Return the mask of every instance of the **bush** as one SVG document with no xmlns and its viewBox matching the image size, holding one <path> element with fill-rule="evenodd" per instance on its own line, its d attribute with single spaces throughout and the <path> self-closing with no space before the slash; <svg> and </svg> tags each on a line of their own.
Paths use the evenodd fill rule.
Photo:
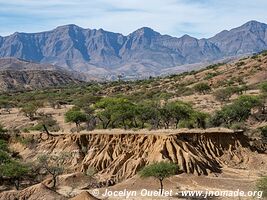
<svg viewBox="0 0 267 200">
<path fill-rule="evenodd" d="M 232 104 L 224 106 L 221 110 L 216 112 L 211 119 L 211 123 L 215 126 L 219 126 L 223 124 L 228 126 L 234 123 L 235 122 L 240 122 L 246 120 L 251 114 L 251 109 L 260 106 L 261 104 L 259 97 L 255 96 L 251 96 L 243 95 L 245 96 L 241 96 L 232 103 Z"/>
<path fill-rule="evenodd" d="M 80 125 L 82 122 L 86 122 L 87 118 L 85 114 L 86 113 L 81 112 L 79 108 L 75 107 L 73 107 L 73 108 L 66 112 L 65 115 L 65 121 L 68 122 L 72 122 L 76 124 L 77 132 L 81 131 L 80 130 Z"/>
<path fill-rule="evenodd" d="M 18 191 L 19 188 L 21 179 L 21 178 L 27 176 L 28 172 L 29 172 L 29 168 L 27 165 L 23 164 L 11 157 L 9 149 L 7 144 L 6 141 L 2 140 L 0 140 L 0 178 L 3 177 L 9 178 L 13 183 Z"/>
<path fill-rule="evenodd" d="M 241 61 L 242 62 L 237 62 L 236 65 L 238 67 L 245 65 L 245 62 Z"/>
<path fill-rule="evenodd" d="M 70 157 L 71 156 L 63 152 L 58 155 L 40 155 L 37 160 L 37 165 L 39 165 L 39 168 L 45 170 L 45 172 L 46 172 L 52 176 L 52 188 L 55 189 L 56 187 L 57 181 L 57 177 L 62 174 L 63 174 L 64 170 L 64 168 L 63 166 L 66 160 L 68 160 Z"/>
<path fill-rule="evenodd" d="M 19 190 L 21 178 L 29 173 L 29 167 L 26 165 L 14 160 L 9 161 L 1 165 L 0 166 L 0 176 L 8 177 L 9 178 L 14 181 L 14 184 L 17 190 Z"/>
<path fill-rule="evenodd" d="M 7 131 L 0 123 L 0 134 L 6 133 Z"/>
<path fill-rule="evenodd" d="M 229 128 L 233 129 L 234 130 L 246 130 L 246 126 L 244 122 L 236 122 L 232 124 Z"/>
<path fill-rule="evenodd" d="M 36 115 L 37 109 L 38 111 L 38 106 L 34 104 L 28 104 L 24 105 L 21 109 L 21 112 L 27 117 L 31 120 L 34 120 Z"/>
<path fill-rule="evenodd" d="M 86 176 L 93 177 L 97 172 L 95 168 L 93 167 L 88 167 L 86 171 Z"/>
<path fill-rule="evenodd" d="M 213 72 L 215 73 L 207 73 L 205 77 L 204 76 L 204 80 L 208 80 L 220 74 L 217 72 Z"/>
<path fill-rule="evenodd" d="M 199 83 L 195 85 L 193 86 L 195 87 L 193 87 L 195 91 L 200 93 L 205 94 L 211 90 L 211 88 L 207 83 L 201 82 L 203 83 Z"/>
<path fill-rule="evenodd" d="M 267 93 L 267 82 L 264 83 L 260 85 L 260 89 L 262 93 Z"/>
<path fill-rule="evenodd" d="M 266 176 L 262 177 L 262 178 L 258 180 L 257 185 L 258 190 L 263 192 L 263 197 L 267 197 L 267 176 Z"/>
<path fill-rule="evenodd" d="M 222 102 L 229 101 L 229 99 L 232 95 L 234 91 L 233 90 L 231 87 L 226 87 L 228 88 L 216 90 L 213 94 L 216 100 Z"/>
</svg>

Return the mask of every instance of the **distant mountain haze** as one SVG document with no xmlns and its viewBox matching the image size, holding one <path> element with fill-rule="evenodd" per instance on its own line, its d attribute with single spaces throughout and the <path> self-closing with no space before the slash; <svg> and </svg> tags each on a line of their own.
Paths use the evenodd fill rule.
<svg viewBox="0 0 267 200">
<path fill-rule="evenodd" d="M 113 75 L 115 77 L 119 74 L 123 74 L 127 77 L 142 78 L 152 75 L 153 76 L 159 75 L 164 72 L 171 73 L 173 69 L 180 69 L 187 70 L 184 66 L 212 62 L 231 57 L 235 57 L 258 52 L 267 49 L 267 25 L 256 21 L 251 21 L 239 27 L 228 31 L 225 30 L 211 38 L 205 39 L 197 39 L 188 35 L 178 38 L 167 35 L 163 35 L 147 27 L 141 28 L 126 36 L 118 33 L 109 32 L 102 29 L 97 30 L 93 29 L 84 29 L 75 25 L 71 25 L 61 26 L 51 31 L 36 33 L 15 33 L 6 37 L 0 37 L 0 57 L 14 57 L 35 62 L 57 65 L 68 70 L 81 72 L 90 78 L 111 79 Z"/>
</svg>

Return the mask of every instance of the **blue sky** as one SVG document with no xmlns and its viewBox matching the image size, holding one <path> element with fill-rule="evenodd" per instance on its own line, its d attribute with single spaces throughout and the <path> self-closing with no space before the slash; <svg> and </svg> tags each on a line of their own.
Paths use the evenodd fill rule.
<svg viewBox="0 0 267 200">
<path fill-rule="evenodd" d="M 102 28 L 109 31 L 122 33 L 126 35 L 135 30 L 144 26 L 148 26 L 161 33 L 179 37 L 186 34 L 199 38 L 206 37 L 210 37 L 222 30 L 236 27 L 250 20 L 255 20 L 267 23 L 267 13 L 266 15 L 267 4 L 266 0 L 196 0 L 99 0 L 8 0 L 0 0 L 0 35 L 5 36 L 15 32 L 38 32 L 52 29 L 58 26 L 68 24 L 76 24 L 85 28 Z"/>
</svg>

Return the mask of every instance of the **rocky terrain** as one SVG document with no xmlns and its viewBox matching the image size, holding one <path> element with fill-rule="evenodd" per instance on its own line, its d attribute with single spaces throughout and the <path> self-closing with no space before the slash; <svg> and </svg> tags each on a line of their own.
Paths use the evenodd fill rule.
<svg viewBox="0 0 267 200">
<path fill-rule="evenodd" d="M 9 91 L 28 90 L 44 88 L 55 86 L 62 86 L 68 84 L 82 83 L 76 75 L 58 67 L 52 65 L 46 64 L 40 64 L 26 61 L 13 58 L 2 58 L 0 61 L 0 91 Z"/>
<path fill-rule="evenodd" d="M 198 197 L 182 197 L 180 192 L 193 190 L 206 191 L 241 190 L 245 192 L 252 191 L 258 191 L 258 181 L 267 175 L 266 139 L 265 132 L 267 123 L 265 110 L 266 82 L 267 54 L 266 51 L 256 55 L 241 58 L 231 62 L 209 65 L 204 69 L 181 74 L 135 81 L 123 81 L 95 83 L 85 83 L 72 86 L 61 87 L 22 92 L 4 93 L 0 94 L 0 136 L 7 142 L 10 149 L 10 156 L 18 161 L 28 163 L 33 167 L 31 173 L 35 174 L 40 156 L 45 155 L 55 158 L 59 155 L 66 155 L 67 157 L 62 164 L 63 170 L 57 177 L 57 183 L 53 188 L 53 176 L 40 170 L 34 177 L 22 176 L 20 190 L 16 190 L 12 179 L 6 179 L 0 186 L 0 200 L 26 199 L 36 200 L 43 199 L 107 199 L 111 200 L 126 199 L 123 197 L 102 197 L 106 189 L 111 191 L 124 190 L 137 191 L 138 196 L 131 198 L 135 200 L 162 199 L 202 199 Z M 159 186 L 157 180 L 150 178 L 144 179 L 140 177 L 139 171 L 153 163 L 164 161 L 176 163 L 179 169 L 176 174 L 164 180 L 164 188 L 168 190 L 172 189 L 178 193 L 173 197 L 143 197 L 139 194 L 143 189 L 158 190 Z M 140 119 L 146 111 L 138 112 L 143 102 L 155 101 L 159 104 L 152 104 L 152 112 L 155 108 L 160 111 L 152 113 L 152 117 L 157 116 L 160 120 L 159 127 L 153 127 L 150 120 L 146 121 L 144 127 L 140 126 Z M 175 128 L 174 119 L 169 120 L 169 127 L 164 126 L 165 113 L 170 111 L 163 105 L 171 105 L 172 101 L 189 110 L 182 110 L 177 116 L 185 116 Z M 230 119 L 230 124 L 213 124 L 212 120 L 215 115 L 230 107 L 221 118 Z M 66 121 L 66 114 L 70 111 L 81 117 L 79 130 L 76 121 Z M 110 121 L 110 125 L 103 129 L 100 117 L 105 117 Z M 94 129 L 89 128 L 92 117 L 96 120 Z M 202 82 L 206 90 L 200 90 L 196 86 Z M 131 109 L 133 109 L 134 117 L 138 126 L 134 127 Z M 242 119 L 236 117 L 235 112 L 247 116 Z M 254 102 L 258 103 L 246 110 L 246 106 Z M 124 118 L 126 126 L 116 122 Z M 223 197 L 212 197 L 209 199 L 234 199 Z M 243 199 L 254 199 L 258 197 L 239 197 Z M 130 106 L 119 112 L 115 112 L 127 105 Z M 217 91 L 223 91 L 223 96 L 218 95 Z M 47 124 L 48 132 L 42 127 Z M 128 114 L 132 118 L 126 118 L 124 114 Z M 82 117 L 86 112 L 86 121 Z M 110 107 L 103 107 L 111 102 Z M 112 108 L 119 102 L 118 107 Z M 99 193 L 95 194 L 96 189 Z"/>
<path fill-rule="evenodd" d="M 12 151 L 19 152 L 20 157 L 26 162 L 35 162 L 40 155 L 57 155 L 65 153 L 71 156 L 64 162 L 65 174 L 58 177 L 57 191 L 51 190 L 51 180 L 49 176 L 40 184 L 34 185 L 18 191 L 5 191 L 0 194 L 0 200 L 13 200 L 17 198 L 38 199 L 68 199 L 75 198 L 96 199 L 86 192 L 92 193 L 93 189 L 98 188 L 102 195 L 106 188 L 116 191 L 117 190 L 130 189 L 134 191 L 139 191 L 143 188 L 156 190 L 158 186 L 153 179 L 145 180 L 139 178 L 138 173 L 143 166 L 158 161 L 171 161 L 177 163 L 180 167 L 180 174 L 167 180 L 165 184 L 166 189 L 173 189 L 177 192 L 183 190 L 216 190 L 233 190 L 237 189 L 248 191 L 254 188 L 258 178 L 267 174 L 266 152 L 240 130 L 232 130 L 223 128 L 199 129 L 153 130 L 123 130 L 119 129 L 109 130 L 82 131 L 78 133 L 69 133 L 75 125 L 64 123 L 63 115 L 69 107 L 59 109 L 43 108 L 38 112 L 46 113 L 52 116 L 59 124 L 61 131 L 53 132 L 49 135 L 36 131 L 20 134 L 17 138 L 13 136 L 9 141 Z M 1 123 L 10 130 L 17 130 L 35 123 L 20 113 L 18 109 L 12 109 L 9 113 L 2 113 Z M 88 170 L 96 170 L 95 180 L 90 176 L 86 175 Z M 111 199 L 125 199 L 116 197 Z"/>
<path fill-rule="evenodd" d="M 100 180 L 112 184 L 118 183 L 133 177 L 143 166 L 147 164 L 164 160 L 172 161 L 180 166 L 180 170 L 186 173 L 198 175 L 207 175 L 221 173 L 224 167 L 247 168 L 252 167 L 253 163 L 259 162 L 254 168 L 264 170 L 266 165 L 260 161 L 256 161 L 257 155 L 252 153 L 253 149 L 249 144 L 249 140 L 241 132 L 224 129 L 209 129 L 205 130 L 190 130 L 166 131 L 144 132 L 140 131 L 134 132 L 125 131 L 125 133 L 114 133 L 111 131 L 100 131 L 89 133 L 66 135 L 57 135 L 46 138 L 45 136 L 26 134 L 23 137 L 32 139 L 32 145 L 36 147 L 31 149 L 26 148 L 22 150 L 20 144 L 16 150 L 16 143 L 13 148 L 20 153 L 24 160 L 32 160 L 42 153 L 51 154 L 58 154 L 61 152 L 66 152 L 71 154 L 72 158 L 68 160 L 68 166 L 72 169 L 77 169 L 82 172 L 86 172 L 88 168 L 92 167 L 99 172 Z"/>
<path fill-rule="evenodd" d="M 15 33 L 9 36 L 4 37 L 0 37 L 0 57 L 14 57 L 36 62 L 55 64 L 66 69 L 86 73 L 89 79 L 95 77 L 103 79 L 116 79 L 120 73 L 126 78 L 142 78 L 156 75 L 187 71 L 191 70 L 208 63 L 224 59 L 255 53 L 267 49 L 267 25 L 256 21 L 251 21 L 241 26 L 228 31 L 225 30 L 211 38 L 205 39 L 198 39 L 185 35 L 179 38 L 163 35 L 147 27 L 141 28 L 126 36 L 118 33 L 109 32 L 102 29 L 97 30 L 93 29 L 84 29 L 75 25 L 60 26 L 53 30 L 39 33 Z"/>
<path fill-rule="evenodd" d="M 178 189 L 174 187 L 174 183 L 178 184 L 179 188 L 196 189 L 200 187 L 211 187 L 210 183 L 215 180 L 218 184 L 226 184 L 218 186 L 213 185 L 213 188 L 227 188 L 228 182 L 232 179 L 236 181 L 234 188 L 238 188 L 245 191 L 253 188 L 255 183 L 255 178 L 259 176 L 266 175 L 267 170 L 266 166 L 266 154 L 256 152 L 254 147 L 250 146 L 248 138 L 238 131 L 236 132 L 226 129 L 209 129 L 205 130 L 191 130 L 138 132 L 122 131 L 124 133 L 114 133 L 114 131 L 100 131 L 88 133 L 61 135 L 63 134 L 57 134 L 49 136 L 40 135 L 39 133 L 29 134 L 24 134 L 23 138 L 32 141 L 26 146 L 16 140 L 11 141 L 12 150 L 19 152 L 24 161 L 34 161 L 41 154 L 57 155 L 63 152 L 72 155 L 65 163 L 65 169 L 69 174 L 60 176 L 59 179 L 56 192 L 50 189 L 50 180 L 48 179 L 42 183 L 32 186 L 20 191 L 12 191 L 2 192 L 0 195 L 1 200 L 10 200 L 26 198 L 31 200 L 40 199 L 76 199 L 95 199 L 88 192 L 93 188 L 99 188 L 102 193 L 107 186 L 111 186 L 110 190 L 125 188 L 133 190 L 138 190 L 142 188 L 157 188 L 154 184 L 150 185 L 145 181 L 140 182 L 138 175 L 136 175 L 143 166 L 157 161 L 166 160 L 172 161 L 179 164 L 182 175 L 178 175 L 167 181 L 167 188 Z M 86 170 L 91 167 L 97 170 L 97 182 L 86 176 Z M 195 182 L 193 186 L 188 180 Z"/>
</svg>

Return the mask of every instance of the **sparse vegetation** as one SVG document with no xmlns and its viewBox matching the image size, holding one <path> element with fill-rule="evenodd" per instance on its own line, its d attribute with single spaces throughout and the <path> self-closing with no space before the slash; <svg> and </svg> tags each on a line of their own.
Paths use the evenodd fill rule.
<svg viewBox="0 0 267 200">
<path fill-rule="evenodd" d="M 262 177 L 262 178 L 258 180 L 257 185 L 258 190 L 263 192 L 263 197 L 267 197 L 267 176 L 266 176 Z"/>
<path fill-rule="evenodd" d="M 20 161 L 13 158 L 12 159 L 11 153 L 5 140 L 0 140 L 0 178 L 2 181 L 3 177 L 9 178 L 8 179 L 9 182 L 14 184 L 15 187 L 18 191 L 20 188 L 20 183 L 22 178 L 27 176 L 27 175 L 29 172 L 29 167 L 25 164 L 21 163 Z"/>
<path fill-rule="evenodd" d="M 207 83 L 201 82 L 203 83 L 197 83 L 195 86 L 194 84 L 194 89 L 197 93 L 198 92 L 202 94 L 205 94 L 211 90 L 211 88 Z"/>
<path fill-rule="evenodd" d="M 163 185 L 163 180 L 173 175 L 177 174 L 179 168 L 177 165 L 177 164 L 165 162 L 162 161 L 157 163 L 151 164 L 143 168 L 140 172 L 140 176 L 144 178 L 151 177 L 153 177 L 160 181 L 160 188 L 161 194 L 162 194 L 164 186 Z"/>
<path fill-rule="evenodd" d="M 226 88 L 220 89 L 219 89 L 214 92 L 215 99 L 223 103 L 223 102 L 228 101 L 230 100 L 228 99 L 232 96 L 233 92 L 233 88 L 229 87 Z"/>
<path fill-rule="evenodd" d="M 27 117 L 31 120 L 34 120 L 37 113 L 38 107 L 36 104 L 30 103 L 25 105 L 21 108 L 21 112 Z"/>
<path fill-rule="evenodd" d="M 39 169 L 43 169 L 49 174 L 52 176 L 52 189 L 55 189 L 56 187 L 57 181 L 57 177 L 63 173 L 64 171 L 64 163 L 69 157 L 69 155 L 65 153 L 61 153 L 57 155 L 41 155 L 38 157 L 37 164 Z"/>
<path fill-rule="evenodd" d="M 231 104 L 229 105 L 225 105 L 220 111 L 216 112 L 212 119 L 211 120 L 213 125 L 218 126 L 222 125 L 222 124 L 226 125 L 230 125 L 235 122 L 240 122 L 246 120 L 251 114 L 251 112 L 252 108 L 259 107 L 261 103 L 259 97 L 255 96 L 251 96 L 243 95 L 245 96 L 241 96 L 237 99 Z"/>
<path fill-rule="evenodd" d="M 85 114 L 85 113 L 82 112 L 79 108 L 75 107 L 73 107 L 73 108 L 66 112 L 65 115 L 65 121 L 68 122 L 72 122 L 76 124 L 77 133 L 78 132 L 80 131 L 80 125 L 82 122 L 86 122 L 87 118 Z"/>
</svg>

